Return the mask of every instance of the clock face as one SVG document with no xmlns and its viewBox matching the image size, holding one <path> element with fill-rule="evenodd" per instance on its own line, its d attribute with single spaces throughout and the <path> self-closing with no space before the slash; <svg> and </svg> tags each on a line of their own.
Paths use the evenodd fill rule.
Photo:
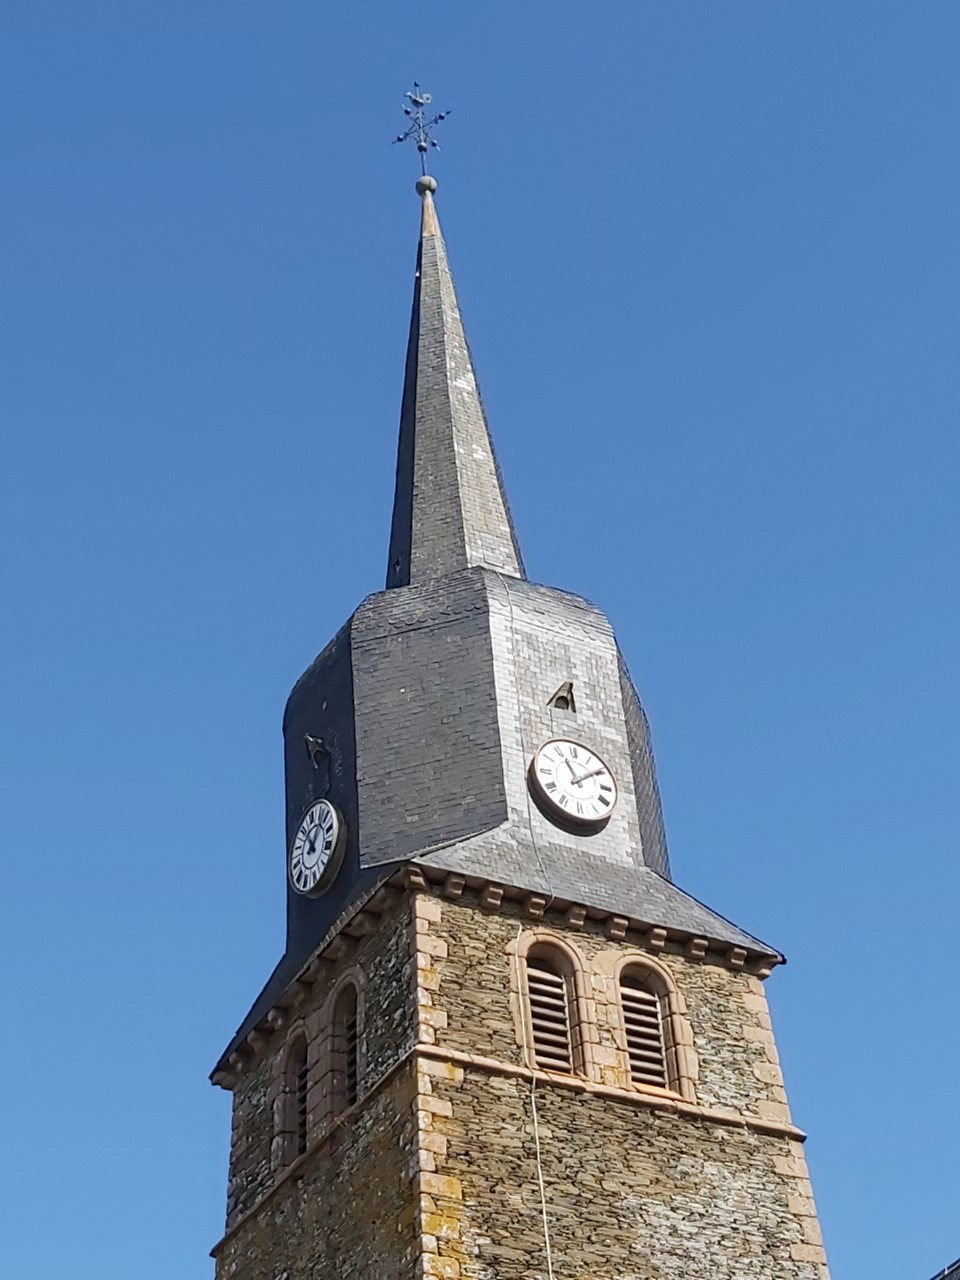
<svg viewBox="0 0 960 1280">
<path fill-rule="evenodd" d="M 530 767 L 530 784 L 551 816 L 561 817 L 568 821 L 585 825 L 598 825 L 606 821 L 617 802 L 617 786 L 611 771 L 596 753 L 584 745 L 565 739 L 554 739 L 543 744 L 536 753 Z"/>
<path fill-rule="evenodd" d="M 323 892 L 333 880 L 338 866 L 345 835 L 345 825 L 334 805 L 324 799 L 312 804 L 304 814 L 290 847 L 289 858 L 289 877 L 291 885 L 298 893 L 310 895 Z"/>
</svg>

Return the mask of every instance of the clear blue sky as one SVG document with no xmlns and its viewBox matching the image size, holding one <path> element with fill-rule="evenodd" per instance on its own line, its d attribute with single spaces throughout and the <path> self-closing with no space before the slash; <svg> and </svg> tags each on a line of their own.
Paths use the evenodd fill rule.
<svg viewBox="0 0 960 1280">
<path fill-rule="evenodd" d="M 281 950 L 284 887 L 280 718 L 290 684 L 384 572 L 403 355 L 416 240 L 415 156 L 392 147 L 402 93 L 416 75 L 452 110 L 437 163 L 440 209 L 496 442 L 532 577 L 590 596 L 612 616 L 653 722 L 674 870 L 684 886 L 790 955 L 768 985 L 795 1119 L 812 1134 L 808 1150 L 835 1280 L 924 1280 L 960 1252 L 957 949 L 957 557 L 960 11 L 954 0 L 391 5 L 193 0 L 7 0 L 0 18 L 2 664 L 2 914 L 4 1158 L 0 1167 L 0 1274 L 32 1280 L 202 1280 L 223 1221 L 228 1101 L 205 1077 Z M 558 508 L 585 536 L 557 538 Z"/>
</svg>

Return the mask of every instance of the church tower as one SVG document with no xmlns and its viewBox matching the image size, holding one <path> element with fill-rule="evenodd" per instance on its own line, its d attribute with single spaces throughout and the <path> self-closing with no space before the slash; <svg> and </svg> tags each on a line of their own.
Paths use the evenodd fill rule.
<svg viewBox="0 0 960 1280">
<path fill-rule="evenodd" d="M 422 221 L 402 401 L 396 487 L 385 590 L 366 599 L 293 688 L 285 711 L 287 936 L 285 953 L 211 1075 L 234 1096 L 226 1232 L 214 1249 L 219 1280 L 774 1280 L 828 1280 L 800 1133 L 790 1120 L 763 985 L 782 955 L 687 895 L 672 881 L 646 717 L 610 625 L 602 611 L 578 596 L 528 581 L 477 387 L 434 203 L 435 181 L 420 179 Z"/>
</svg>

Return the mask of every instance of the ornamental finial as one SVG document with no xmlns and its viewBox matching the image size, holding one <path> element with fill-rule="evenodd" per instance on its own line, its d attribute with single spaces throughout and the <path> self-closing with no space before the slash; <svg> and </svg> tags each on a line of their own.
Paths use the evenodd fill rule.
<svg viewBox="0 0 960 1280">
<path fill-rule="evenodd" d="M 393 143 L 401 143 L 411 139 L 415 140 L 420 157 L 422 175 L 426 177 L 426 153 L 431 149 L 440 149 L 439 145 L 432 136 L 432 130 L 449 116 L 449 111 L 439 113 L 428 118 L 427 109 L 432 101 L 432 95 L 422 89 L 418 82 L 414 82 L 412 90 L 407 92 L 405 96 L 408 101 L 401 106 L 405 115 L 410 119 L 410 123 L 405 131 L 396 136 Z"/>
</svg>

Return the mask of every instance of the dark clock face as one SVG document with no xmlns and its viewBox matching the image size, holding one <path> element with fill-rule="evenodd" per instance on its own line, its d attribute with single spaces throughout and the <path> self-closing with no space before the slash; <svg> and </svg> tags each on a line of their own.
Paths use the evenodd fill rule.
<svg viewBox="0 0 960 1280">
<path fill-rule="evenodd" d="M 345 825 L 336 807 L 326 799 L 314 802 L 304 814 L 290 847 L 289 858 L 289 877 L 292 887 L 300 894 L 315 895 L 323 892 L 335 877 L 345 834 Z"/>
<path fill-rule="evenodd" d="M 579 743 L 564 739 L 554 739 L 543 744 L 534 756 L 530 769 L 530 783 L 543 807 L 550 815 L 584 826 L 596 826 L 606 821 L 617 802 L 617 785 L 609 768 L 593 750 Z"/>
</svg>

